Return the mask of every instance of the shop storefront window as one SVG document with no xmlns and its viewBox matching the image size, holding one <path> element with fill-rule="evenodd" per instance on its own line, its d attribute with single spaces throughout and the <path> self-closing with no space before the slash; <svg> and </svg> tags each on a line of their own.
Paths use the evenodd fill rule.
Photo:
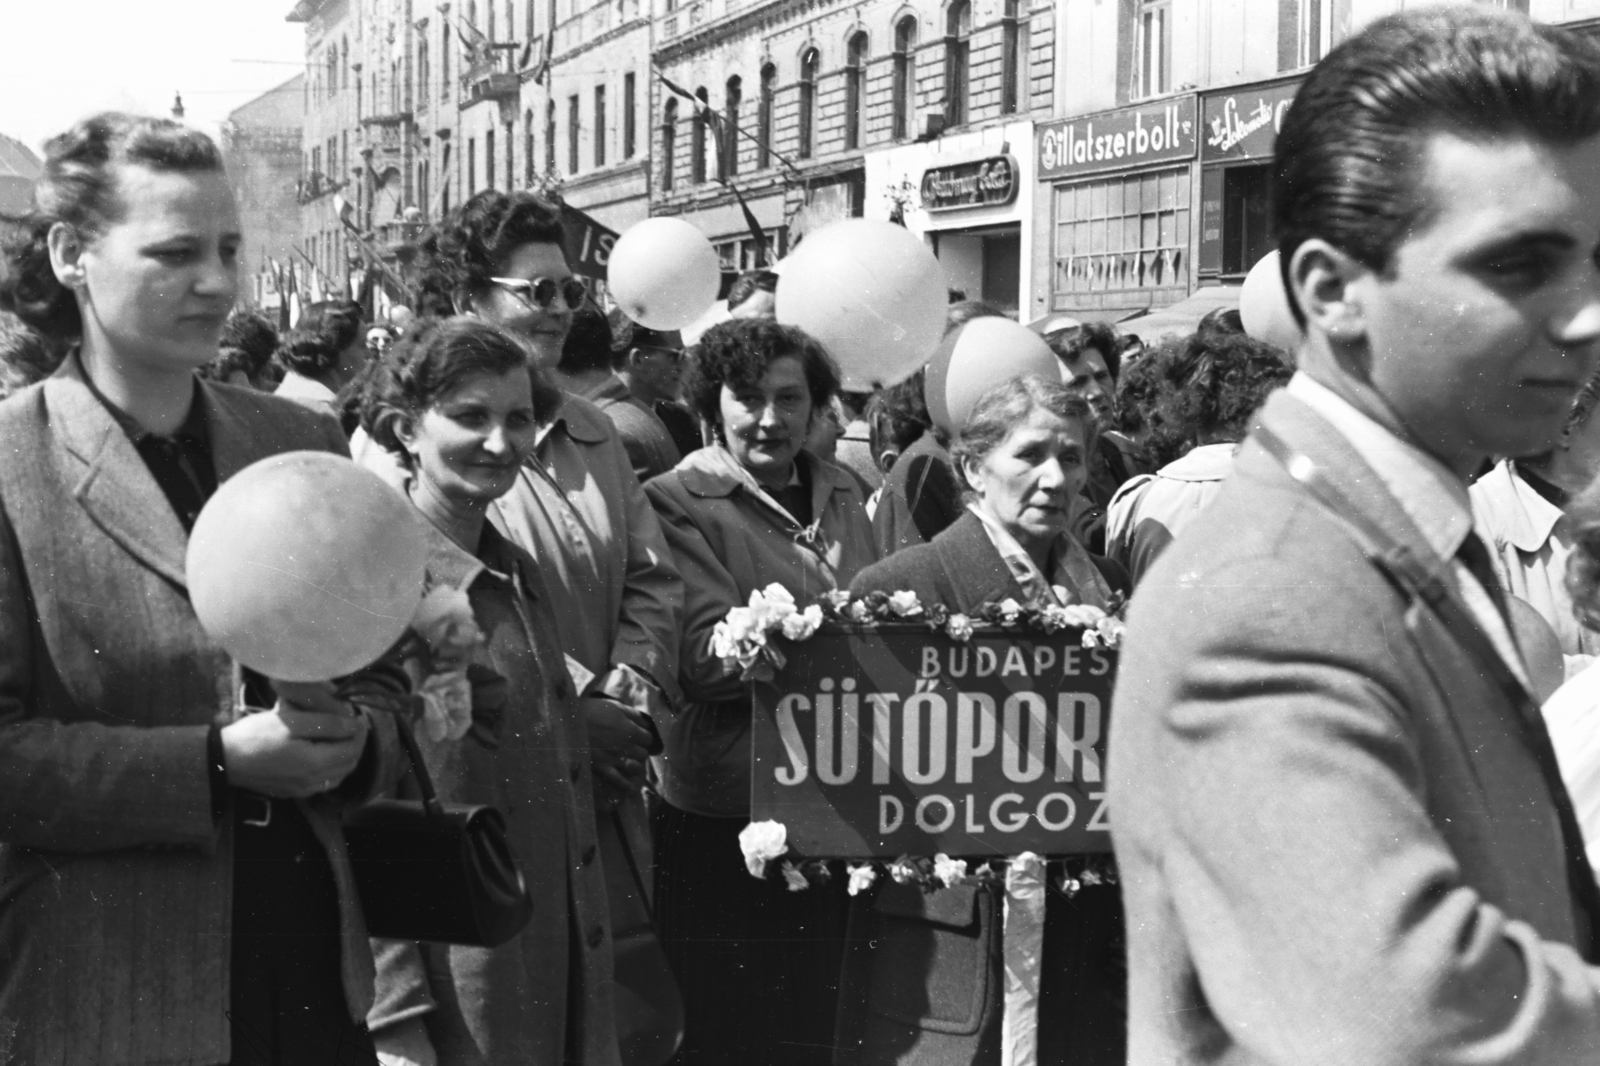
<svg viewBox="0 0 1600 1066">
<path fill-rule="evenodd" d="M 1185 167 L 1061 185 L 1055 188 L 1055 293 L 1071 302 L 1073 294 L 1130 292 L 1182 288 L 1187 285 L 1190 220 L 1190 172 Z"/>
</svg>

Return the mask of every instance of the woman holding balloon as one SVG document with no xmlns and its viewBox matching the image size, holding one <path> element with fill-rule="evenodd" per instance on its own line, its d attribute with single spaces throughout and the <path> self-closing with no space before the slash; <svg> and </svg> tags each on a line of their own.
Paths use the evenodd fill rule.
<svg viewBox="0 0 1600 1066">
<path fill-rule="evenodd" d="M 626 1049 L 639 1046 L 641 1066 L 654 1066 L 643 1046 L 676 1040 L 677 997 L 651 929 L 648 903 L 650 842 L 641 794 L 647 757 L 659 747 L 659 731 L 676 691 L 678 632 L 683 587 L 656 517 L 646 500 L 614 424 L 595 404 L 565 391 L 552 411 L 544 412 L 530 453 L 511 489 L 491 506 L 490 518 L 509 540 L 537 560 L 554 617 L 562 619 L 558 635 L 578 690 L 596 699 L 583 701 L 596 785 L 601 848 L 612 905 L 611 935 L 619 957 L 617 982 L 631 990 L 620 1019 Z M 525 343 L 535 381 L 554 375 L 574 312 L 588 297 L 566 261 L 560 215 L 532 194 L 489 190 L 460 205 L 424 242 L 423 289 L 449 301 L 458 313 L 498 325 Z M 635 1012 L 625 1006 L 642 1000 L 654 1010 Z"/>
<path fill-rule="evenodd" d="M 239 220 L 218 150 L 204 135 L 174 122 L 107 113 L 85 120 L 49 142 L 32 213 L 17 221 L 4 244 L 0 304 L 72 350 L 58 374 L 0 404 L 7 460 L 0 468 L 0 1048 L 10 1061 L 233 1064 L 371 1063 L 374 1049 L 363 1020 L 373 995 L 373 964 L 339 829 L 339 808 L 384 788 L 400 766 L 388 713 L 406 686 L 397 671 L 371 669 L 339 685 L 278 686 L 240 675 L 229 654 L 204 632 L 191 604 L 184 552 L 197 515 L 217 485 L 254 460 L 290 450 L 345 451 L 335 421 L 288 402 L 194 376 L 213 359 L 236 289 Z"/>
<path fill-rule="evenodd" d="M 584 715 L 589 700 L 578 696 L 561 660 L 558 619 L 538 563 L 486 521 L 491 505 L 510 491 L 561 397 L 531 375 L 522 345 L 498 328 L 471 318 L 421 321 L 382 356 L 365 385 L 362 419 L 373 440 L 394 455 L 406 470 L 405 493 L 429 522 L 428 594 L 463 598 L 483 639 L 470 654 L 471 710 L 458 721 L 432 722 L 418 737 L 434 783 L 446 801 L 491 805 L 505 814 L 508 840 L 528 880 L 535 916 L 514 940 L 495 948 L 379 941 L 378 1000 L 370 1019 L 385 1064 L 461 1066 L 534 1063 L 611 1066 L 618 1062 L 606 889 L 598 853 Z"/>
<path fill-rule="evenodd" d="M 686 596 L 681 677 L 685 700 L 667 733 L 655 827 L 658 853 L 657 912 L 664 943 L 683 984 L 687 1020 L 683 1059 L 697 1064 L 828 1064 L 845 916 L 842 883 L 791 894 L 784 885 L 753 880 L 746 871 L 737 836 L 749 820 L 751 699 L 749 685 L 710 650 L 713 630 L 731 608 L 745 604 L 751 593 L 778 582 L 803 605 L 844 584 L 877 555 L 859 489 L 848 473 L 801 450 L 840 382 L 834 361 L 806 333 L 762 318 L 719 323 L 706 332 L 686 376 L 686 394 L 717 440 L 646 486 L 685 578 Z"/>
</svg>

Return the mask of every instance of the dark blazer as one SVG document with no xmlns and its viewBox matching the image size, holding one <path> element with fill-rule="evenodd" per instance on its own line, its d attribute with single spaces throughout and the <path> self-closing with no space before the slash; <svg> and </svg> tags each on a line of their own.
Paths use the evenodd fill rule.
<svg viewBox="0 0 1600 1066">
<path fill-rule="evenodd" d="M 914 591 L 921 602 L 946 604 L 951 610 L 969 611 L 989 602 L 998 602 L 1009 597 L 1021 600 L 1024 594 L 977 517 L 964 509 L 958 519 L 929 543 L 909 546 L 863 570 L 850 584 L 851 595 L 859 596 L 871 591 Z M 1128 595 L 1132 586 L 1124 568 L 1103 556 L 1089 556 L 1113 590 Z"/>
<path fill-rule="evenodd" d="M 208 726 L 235 715 L 234 664 L 203 632 L 187 600 L 184 567 L 188 536 L 126 434 L 86 386 L 75 354 L 54 376 L 0 404 L 0 1042 L 0 1060 L 30 1064 L 207 1064 L 229 1060 L 229 938 L 233 865 L 231 816 L 214 819 L 206 756 Z M 347 450 L 334 420 L 284 400 L 209 381 L 201 385 L 218 482 L 264 456 L 295 449 Z M 373 967 L 338 825 L 336 798 L 322 795 L 302 805 L 330 857 L 343 904 L 344 983 L 353 1019 L 363 1018 L 372 995 Z M 397 762 L 393 728 L 374 715 L 381 769 L 370 782 L 380 788 Z"/>
<path fill-rule="evenodd" d="M 1363 555 L 1345 527 L 1251 438 L 1214 504 L 1155 562 L 1133 599 L 1116 689 L 1108 775 L 1113 831 L 1128 914 L 1130 1064 L 1225 1064 L 1592 1063 L 1600 1053 L 1600 977 L 1575 952 L 1575 916 L 1552 796 L 1518 728 L 1515 706 L 1428 609 L 1403 596 Z M 1425 560 L 1434 554 L 1398 503 L 1340 433 L 1304 403 L 1281 391 L 1264 407 L 1260 421 L 1324 470 L 1356 508 Z"/>
</svg>

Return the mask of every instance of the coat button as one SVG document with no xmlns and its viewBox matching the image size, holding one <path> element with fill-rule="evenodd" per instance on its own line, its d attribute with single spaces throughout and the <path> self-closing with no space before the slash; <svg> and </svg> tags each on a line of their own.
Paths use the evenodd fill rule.
<svg viewBox="0 0 1600 1066">
<path fill-rule="evenodd" d="M 591 845 L 584 850 L 581 859 L 582 865 L 586 866 L 592 863 L 596 855 L 596 847 Z"/>
<path fill-rule="evenodd" d="M 599 948 L 604 939 L 605 934 L 602 926 L 595 926 L 589 933 L 587 937 L 587 944 L 591 949 L 595 949 Z"/>
</svg>

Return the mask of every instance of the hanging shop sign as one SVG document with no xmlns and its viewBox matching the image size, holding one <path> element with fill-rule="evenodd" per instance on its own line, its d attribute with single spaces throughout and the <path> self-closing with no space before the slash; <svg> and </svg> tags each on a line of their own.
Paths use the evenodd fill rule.
<svg viewBox="0 0 1600 1066">
<path fill-rule="evenodd" d="M 774 820 L 786 826 L 788 844 L 798 855 L 858 858 L 912 855 L 994 856 L 1032 851 L 1045 856 L 1108 852 L 1111 846 L 1105 799 L 1105 753 L 1117 652 L 1107 647 L 1085 647 L 1080 632 L 976 635 L 964 642 L 922 626 L 884 626 L 856 632 L 824 630 L 802 643 L 786 645 L 787 660 L 771 682 L 754 683 L 752 821 Z"/>
<path fill-rule="evenodd" d="M 1274 152 L 1276 137 L 1301 82 L 1296 80 L 1291 82 L 1233 90 L 1205 96 L 1202 107 L 1203 121 L 1201 155 L 1202 163 L 1254 159 L 1270 159 Z"/>
<path fill-rule="evenodd" d="M 922 206 L 927 210 L 936 211 L 985 206 L 1002 206 L 1014 202 L 1018 189 L 1018 165 L 1013 157 L 1005 155 L 964 163 L 931 168 L 924 173 L 921 183 Z"/>
<path fill-rule="evenodd" d="M 1195 97 L 1184 96 L 1101 114 L 1043 124 L 1038 135 L 1038 178 L 1044 180 L 1193 158 L 1196 151 L 1197 113 Z"/>
</svg>

